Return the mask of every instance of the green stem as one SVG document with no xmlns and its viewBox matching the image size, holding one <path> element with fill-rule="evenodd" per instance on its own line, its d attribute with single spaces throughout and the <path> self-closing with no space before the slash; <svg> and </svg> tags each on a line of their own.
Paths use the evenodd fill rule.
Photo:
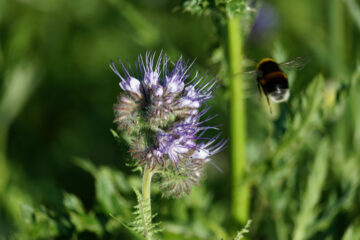
<svg viewBox="0 0 360 240">
<path fill-rule="evenodd" d="M 238 16 L 235 16 L 227 20 L 228 40 L 228 57 L 230 72 L 230 88 L 231 92 L 230 113 L 231 145 L 231 181 L 232 185 L 231 194 L 231 200 L 232 214 L 235 221 L 243 224 L 248 220 L 249 212 L 249 187 L 244 181 L 244 176 L 246 165 L 246 154 L 245 150 L 246 140 L 246 118 L 244 90 L 242 75 L 238 73 L 243 71 L 242 62 L 243 58 L 242 45 L 242 35 L 240 27 L 240 20 Z"/>
<path fill-rule="evenodd" d="M 152 171 L 150 167 L 146 166 L 144 170 L 143 179 L 142 192 L 144 203 L 149 206 L 150 212 L 150 216 L 151 214 L 151 180 L 153 172 Z M 147 240 L 151 240 L 151 236 L 152 237 L 150 232 L 146 232 L 145 236 Z M 150 218 L 151 220 L 151 217 Z"/>
<path fill-rule="evenodd" d="M 344 0 L 347 6 L 349 12 L 357 26 L 360 31 L 360 9 L 358 5 L 355 0 Z"/>
<path fill-rule="evenodd" d="M 330 47 L 329 51 L 332 57 L 332 69 L 334 77 L 339 78 L 343 78 L 346 69 L 345 64 L 344 66 L 345 60 L 345 53 L 347 52 L 346 41 L 345 42 L 346 36 L 344 14 L 343 3 L 338 0 L 331 0 L 328 2 L 329 8 L 329 27 L 330 25 L 329 34 L 329 39 Z"/>
</svg>

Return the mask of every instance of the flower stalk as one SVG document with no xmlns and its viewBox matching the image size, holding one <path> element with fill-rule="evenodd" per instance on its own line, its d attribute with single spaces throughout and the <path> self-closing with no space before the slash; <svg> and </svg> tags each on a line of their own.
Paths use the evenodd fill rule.
<svg viewBox="0 0 360 240">
<path fill-rule="evenodd" d="M 149 216 L 150 222 L 152 218 L 151 213 L 151 181 L 153 173 L 151 168 L 148 166 L 146 166 L 144 170 L 143 176 L 142 191 L 143 198 L 144 202 L 144 205 L 148 206 L 149 212 L 150 218 Z M 151 240 L 152 237 L 150 232 L 145 233 L 146 240 Z"/>
<path fill-rule="evenodd" d="M 239 16 L 235 15 L 227 19 L 228 41 L 228 58 L 230 74 L 230 87 L 231 95 L 230 108 L 231 150 L 231 201 L 231 205 L 233 217 L 234 220 L 240 223 L 244 223 L 248 220 L 249 210 L 249 188 L 244 180 L 244 176 L 246 165 L 246 154 L 245 150 L 246 142 L 246 117 L 245 102 L 243 82 L 243 77 L 239 73 L 243 72 L 243 48 L 242 35 Z"/>
</svg>

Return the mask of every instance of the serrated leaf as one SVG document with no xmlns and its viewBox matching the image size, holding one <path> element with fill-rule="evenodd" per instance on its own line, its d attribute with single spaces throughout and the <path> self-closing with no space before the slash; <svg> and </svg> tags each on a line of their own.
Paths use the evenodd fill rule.
<svg viewBox="0 0 360 240">
<path fill-rule="evenodd" d="M 235 238 L 233 239 L 235 240 L 239 240 L 244 239 L 244 235 L 248 233 L 249 233 L 251 224 L 252 221 L 250 220 L 248 220 L 245 226 L 239 231 L 238 232 Z"/>
</svg>

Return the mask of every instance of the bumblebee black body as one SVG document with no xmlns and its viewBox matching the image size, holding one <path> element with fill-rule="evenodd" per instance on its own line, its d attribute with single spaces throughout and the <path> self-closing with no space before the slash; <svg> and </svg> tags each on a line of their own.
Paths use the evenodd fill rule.
<svg viewBox="0 0 360 240">
<path fill-rule="evenodd" d="M 259 93 L 262 90 L 267 99 L 269 105 L 270 107 L 270 103 L 269 99 L 275 103 L 284 102 L 288 100 L 290 95 L 288 81 L 287 77 L 281 69 L 278 63 L 273 60 L 274 59 L 269 58 L 265 58 L 260 61 L 257 65 L 256 72 L 256 77 Z"/>
</svg>

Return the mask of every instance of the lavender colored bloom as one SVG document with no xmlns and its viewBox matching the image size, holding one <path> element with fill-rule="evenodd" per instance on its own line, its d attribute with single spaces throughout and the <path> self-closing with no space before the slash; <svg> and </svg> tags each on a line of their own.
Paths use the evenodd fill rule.
<svg viewBox="0 0 360 240">
<path fill-rule="evenodd" d="M 119 130 L 125 130 L 131 139 L 130 150 L 133 159 L 140 165 L 145 165 L 162 172 L 163 187 L 166 191 L 165 195 L 179 195 L 190 190 L 192 185 L 200 181 L 205 163 L 210 161 L 211 156 L 219 152 L 224 148 L 226 141 L 222 140 L 218 141 L 219 135 L 210 139 L 202 137 L 205 131 L 218 128 L 214 127 L 204 126 L 210 118 L 200 122 L 200 117 L 204 116 L 209 108 L 201 110 L 203 103 L 212 98 L 216 83 L 215 79 L 209 79 L 205 76 L 200 77 L 198 73 L 190 80 L 190 72 L 192 65 L 180 58 L 175 63 L 171 63 L 167 57 L 161 53 L 155 62 L 155 54 L 147 53 L 144 59 L 140 54 L 134 73 L 130 66 L 121 65 L 123 74 L 120 74 L 113 63 L 109 66 L 121 79 L 119 85 L 123 91 L 114 107 L 116 121 Z"/>
</svg>

